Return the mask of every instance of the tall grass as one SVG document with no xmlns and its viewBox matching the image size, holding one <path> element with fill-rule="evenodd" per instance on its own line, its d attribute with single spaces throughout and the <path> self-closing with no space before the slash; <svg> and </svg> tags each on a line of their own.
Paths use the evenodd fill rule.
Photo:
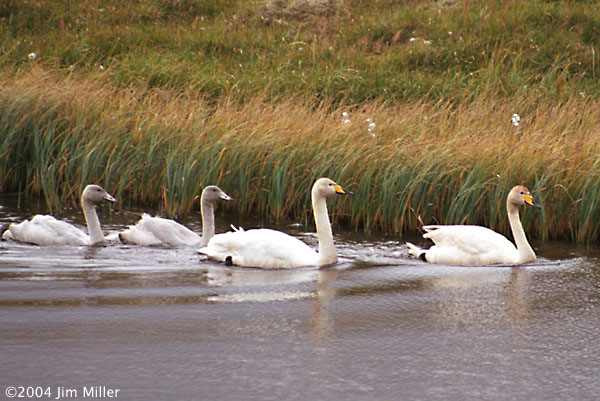
<svg viewBox="0 0 600 401">
<path fill-rule="evenodd" d="M 509 232 L 505 209 L 505 196 L 513 185 L 524 184 L 534 191 L 534 198 L 544 206 L 541 212 L 523 210 L 523 222 L 529 234 L 538 238 L 565 238 L 581 242 L 596 240 L 600 234 L 600 191 L 597 184 L 600 174 L 600 103 L 595 98 L 575 96 L 561 102 L 540 99 L 536 94 L 521 98 L 503 98 L 482 94 L 465 103 L 422 101 L 405 103 L 374 101 L 348 107 L 299 96 L 273 102 L 266 93 L 241 103 L 226 96 L 216 104 L 199 90 L 182 94 L 169 90 L 114 87 L 97 80 L 65 77 L 38 67 L 17 75 L 2 75 L 0 94 L 0 171 L 3 189 L 44 196 L 49 206 L 55 206 L 63 199 L 75 201 L 82 187 L 91 182 L 101 183 L 120 199 L 159 204 L 169 216 L 183 215 L 195 207 L 195 198 L 206 184 L 218 184 L 236 200 L 226 208 L 229 212 L 266 214 L 278 220 L 291 218 L 311 223 L 310 186 L 319 176 L 329 176 L 356 193 L 355 197 L 333 204 L 334 223 L 398 234 L 417 230 L 420 218 L 424 222 L 484 224 L 504 233 Z M 522 117 L 519 127 L 511 124 L 511 115 L 516 112 Z"/>
</svg>

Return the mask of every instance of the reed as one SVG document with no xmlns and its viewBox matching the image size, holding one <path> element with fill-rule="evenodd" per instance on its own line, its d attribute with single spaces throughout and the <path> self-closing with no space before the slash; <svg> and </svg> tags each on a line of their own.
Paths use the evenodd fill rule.
<svg viewBox="0 0 600 401">
<path fill-rule="evenodd" d="M 523 211 L 523 220 L 529 234 L 538 238 L 567 238 L 581 243 L 598 239 L 600 233 L 598 177 L 600 173 L 599 100 L 576 96 L 559 103 L 536 97 L 509 99 L 480 95 L 467 104 L 443 103 L 428 101 L 397 103 L 374 101 L 351 107 L 299 97 L 272 101 L 267 93 L 242 103 L 224 97 L 218 104 L 199 93 L 183 95 L 167 90 L 110 87 L 97 81 L 63 77 L 39 67 L 22 74 L 3 76 L 0 95 L 0 172 L 4 189 L 45 197 L 49 206 L 56 207 L 61 199 L 75 202 L 82 187 L 89 182 L 100 182 L 120 199 L 157 204 L 170 216 L 182 215 L 197 207 L 196 198 L 206 184 L 218 184 L 236 199 L 226 206 L 228 213 L 255 213 L 278 220 L 293 219 L 312 224 L 309 194 L 311 183 L 320 176 L 330 176 L 356 193 L 355 197 L 333 204 L 334 223 L 399 234 L 417 230 L 419 218 L 424 222 L 482 224 L 505 233 L 509 232 L 505 209 L 506 192 L 515 184 L 526 184 L 544 207 L 541 212 Z M 511 115 L 516 112 L 522 116 L 518 127 L 511 123 Z"/>
</svg>

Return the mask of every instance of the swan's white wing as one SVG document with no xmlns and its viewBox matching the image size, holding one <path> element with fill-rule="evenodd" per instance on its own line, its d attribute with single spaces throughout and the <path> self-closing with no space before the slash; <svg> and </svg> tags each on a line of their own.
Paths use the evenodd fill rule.
<svg viewBox="0 0 600 401">
<path fill-rule="evenodd" d="M 317 265 L 318 254 L 303 242 L 296 238 L 281 232 L 269 229 L 251 229 L 253 230 L 230 232 L 216 235 L 211 239 L 206 247 L 199 249 L 199 252 L 219 261 L 225 261 L 230 257 L 233 264 L 238 266 L 268 268 L 292 268 L 304 266 L 313 266 Z"/>
<path fill-rule="evenodd" d="M 105 240 L 109 243 L 120 243 L 121 241 L 119 235 L 121 233 L 115 232 L 108 234 L 105 236 Z"/>
<path fill-rule="evenodd" d="M 30 220 L 26 220 L 17 224 L 11 224 L 8 229 L 4 234 L 4 238 L 8 238 L 23 242 L 46 246 L 49 245 L 85 245 L 89 244 L 89 236 L 80 229 L 66 222 L 55 219 L 53 216 L 45 215 L 36 215 Z"/>
<path fill-rule="evenodd" d="M 140 220 L 135 225 L 120 233 L 119 235 L 123 242 L 131 244 L 142 245 L 190 246 L 196 246 L 201 240 L 201 236 L 192 231 L 186 227 L 172 220 L 158 217 L 153 217 L 145 213 Z"/>
<path fill-rule="evenodd" d="M 423 229 L 428 232 L 422 237 L 430 239 L 436 244 L 428 250 L 425 257 L 429 262 L 463 265 L 482 265 L 502 263 L 518 263 L 518 252 L 514 244 L 502 235 L 484 227 L 469 225 L 449 225 L 447 226 L 424 226 Z"/>
</svg>

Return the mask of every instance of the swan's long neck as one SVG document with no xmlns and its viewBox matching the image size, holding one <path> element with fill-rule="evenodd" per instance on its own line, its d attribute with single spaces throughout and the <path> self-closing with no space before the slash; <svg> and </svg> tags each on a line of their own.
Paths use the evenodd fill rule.
<svg viewBox="0 0 600 401">
<path fill-rule="evenodd" d="M 105 239 L 101 229 L 100 222 L 96 212 L 96 208 L 94 203 L 86 200 L 82 200 L 82 206 L 88 229 L 88 233 L 90 238 L 90 245 L 105 242 Z"/>
<path fill-rule="evenodd" d="M 536 257 L 535 253 L 528 242 L 522 225 L 519 216 L 518 207 L 510 203 L 507 203 L 507 208 L 509 221 L 518 252 L 519 263 L 524 263 L 534 261 Z"/>
<path fill-rule="evenodd" d="M 317 193 L 313 189 L 312 198 L 312 204 L 318 238 L 319 250 L 319 265 L 322 266 L 336 263 L 338 259 L 335 247 L 333 240 L 333 236 L 329 219 L 326 202 L 325 198 Z"/>
<path fill-rule="evenodd" d="M 214 207 L 213 203 L 202 198 L 201 203 L 202 225 L 202 237 L 199 246 L 203 247 L 207 245 L 209 240 L 215 235 Z"/>
</svg>

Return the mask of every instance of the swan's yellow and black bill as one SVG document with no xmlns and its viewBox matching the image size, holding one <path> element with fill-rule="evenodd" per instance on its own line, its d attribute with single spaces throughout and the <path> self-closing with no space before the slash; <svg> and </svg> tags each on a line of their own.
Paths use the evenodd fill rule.
<svg viewBox="0 0 600 401">
<path fill-rule="evenodd" d="M 350 195 L 354 195 L 354 193 L 346 190 L 339 185 L 338 184 L 334 184 L 333 187 L 335 190 L 337 194 Z"/>
<path fill-rule="evenodd" d="M 541 209 L 541 206 L 534 201 L 531 194 L 527 193 L 528 194 L 524 194 L 524 200 L 526 204 L 537 208 Z"/>
</svg>

